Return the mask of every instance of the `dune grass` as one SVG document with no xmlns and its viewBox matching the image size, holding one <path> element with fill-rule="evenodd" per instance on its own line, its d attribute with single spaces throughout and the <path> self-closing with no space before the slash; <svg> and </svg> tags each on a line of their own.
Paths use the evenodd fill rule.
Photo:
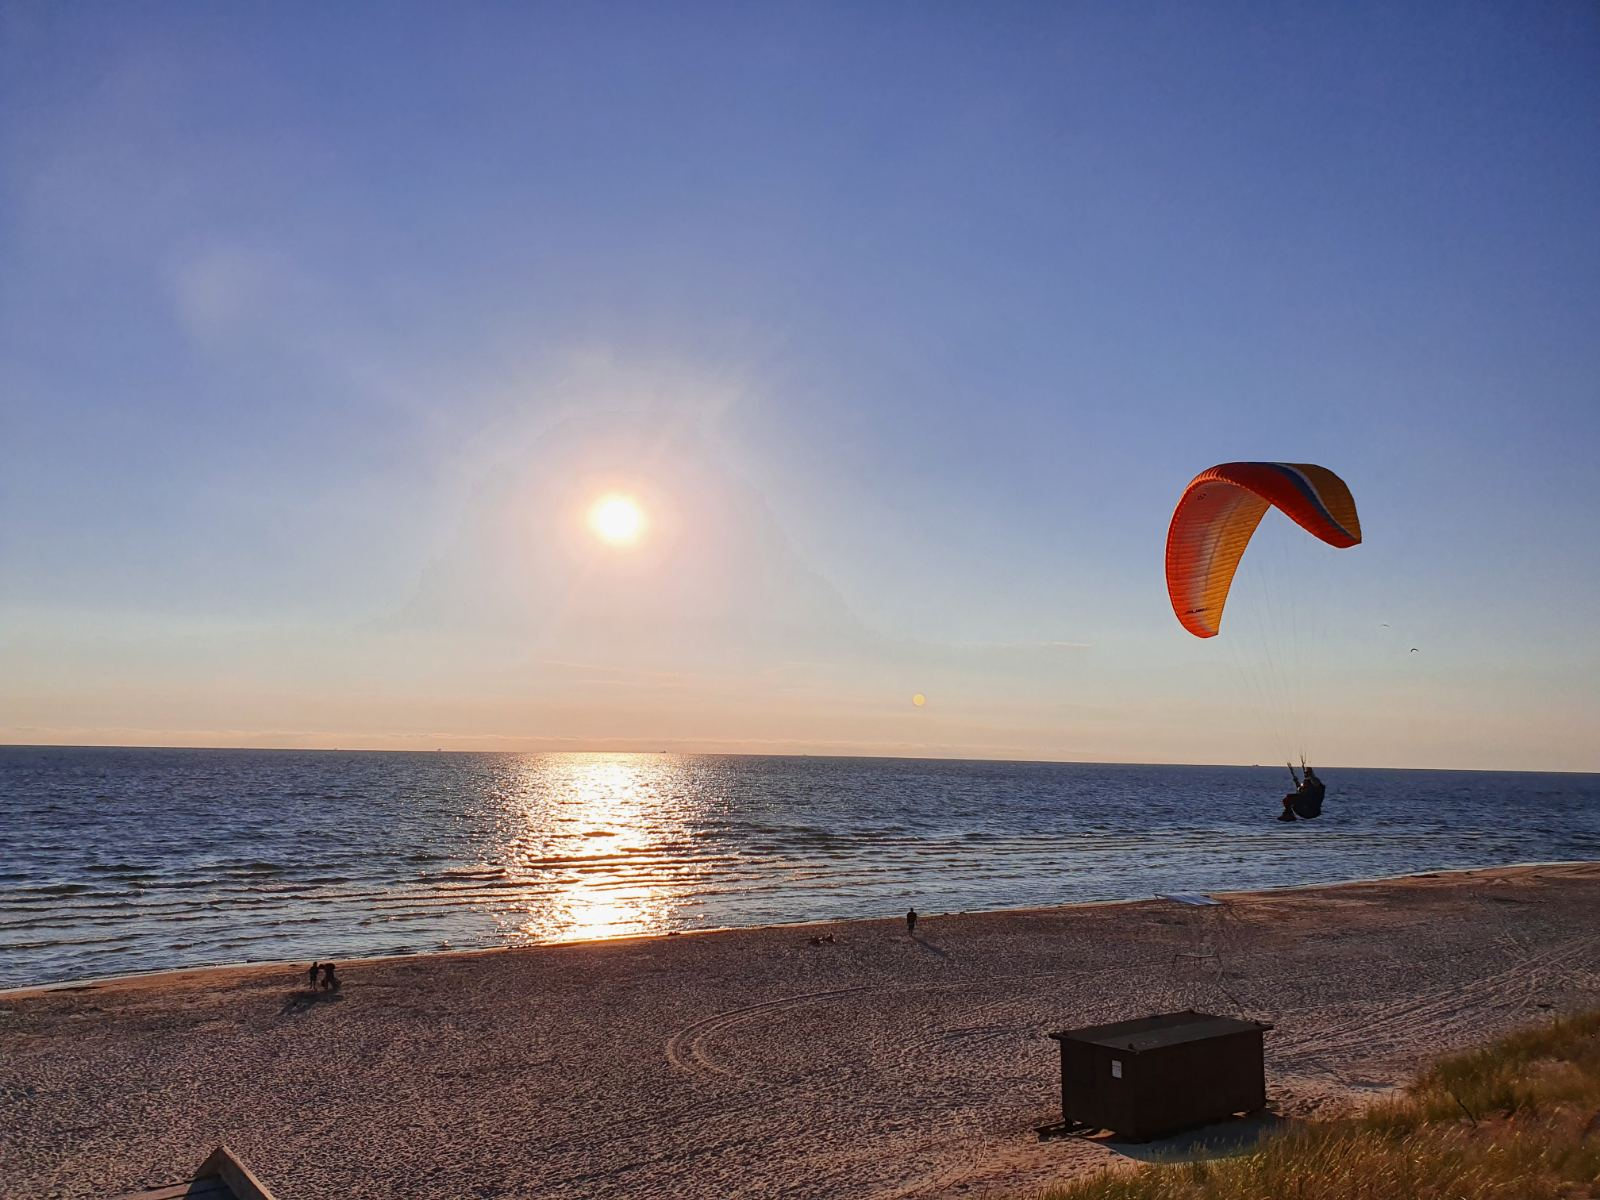
<svg viewBox="0 0 1600 1200">
<path fill-rule="evenodd" d="M 1422 1074 L 1403 1094 L 1378 1103 L 1356 1118 L 1307 1126 L 1271 1139 L 1246 1156 L 1193 1163 L 1157 1165 L 1062 1186 L 1045 1193 L 1046 1200 L 1514 1200 L 1577 1200 L 1600 1196 L 1600 1011 L 1514 1034 L 1480 1050 L 1442 1060 Z"/>
</svg>

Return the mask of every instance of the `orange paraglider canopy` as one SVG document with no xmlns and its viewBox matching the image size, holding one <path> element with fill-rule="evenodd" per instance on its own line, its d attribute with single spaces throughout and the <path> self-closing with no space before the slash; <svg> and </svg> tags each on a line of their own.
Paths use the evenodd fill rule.
<svg viewBox="0 0 1600 1200">
<path fill-rule="evenodd" d="M 1275 506 L 1317 538 L 1340 549 L 1360 544 L 1361 533 L 1354 500 L 1345 482 L 1330 470 L 1317 465 L 1264 462 L 1235 462 L 1218 465 L 1195 476 L 1180 498 L 1169 527 L 1166 550 L 1166 582 L 1175 614 L 1186 630 L 1203 639 L 1218 634 L 1222 613 L 1240 558 L 1269 506 Z"/>
</svg>

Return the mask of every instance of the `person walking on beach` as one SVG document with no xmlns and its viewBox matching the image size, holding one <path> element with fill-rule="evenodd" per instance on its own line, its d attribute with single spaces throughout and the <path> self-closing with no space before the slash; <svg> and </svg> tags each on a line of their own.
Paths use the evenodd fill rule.
<svg viewBox="0 0 1600 1200">
<path fill-rule="evenodd" d="M 320 967 L 320 962 L 314 961 L 310 966 L 308 970 L 308 987 L 315 991 L 317 984 L 317 979 Z"/>
<path fill-rule="evenodd" d="M 338 990 L 340 984 L 335 975 L 335 963 L 329 962 L 321 965 L 322 975 L 322 989 L 326 991 Z"/>
<path fill-rule="evenodd" d="M 918 915 L 913 907 L 908 909 L 906 916 L 906 923 L 908 935 L 914 936 Z"/>
</svg>

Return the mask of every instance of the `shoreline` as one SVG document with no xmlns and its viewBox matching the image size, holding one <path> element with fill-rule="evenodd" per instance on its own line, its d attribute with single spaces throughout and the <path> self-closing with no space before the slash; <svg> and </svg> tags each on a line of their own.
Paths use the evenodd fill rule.
<svg viewBox="0 0 1600 1200">
<path fill-rule="evenodd" d="M 482 956 L 529 953 L 646 943 L 680 938 L 718 936 L 761 931 L 860 926 L 899 921 L 899 916 L 820 919 L 760 925 L 732 926 L 523 944 L 336 958 L 340 966 L 360 967 L 385 963 L 478 958 Z M 0 989 L 0 1002 L 23 1000 L 55 992 L 79 992 L 123 985 L 140 988 L 210 974 L 244 978 L 255 972 L 274 972 L 305 965 L 306 959 L 272 959 L 204 964 L 142 972 L 76 978 L 44 984 L 26 984 Z M 1238 899 L 1436 878 L 1466 876 L 1488 872 L 1519 872 L 1556 867 L 1600 867 L 1600 860 L 1521 861 L 1502 865 L 1464 867 L 1238 890 L 1215 890 L 1201 894 Z M 1060 905 L 1010 907 L 920 913 L 921 918 L 937 920 L 960 916 L 981 917 L 1055 913 L 1133 905 L 1161 900 L 1164 894 L 1154 893 L 1136 897 L 1068 902 Z"/>
<path fill-rule="evenodd" d="M 9 992 L 0 1005 L 0 1164 L 17 1193 L 90 1198 L 168 1183 L 225 1143 L 278 1195 L 389 1200 L 627 1195 L 645 1200 L 942 1200 L 1008 1200 L 1126 1164 L 1146 1149 L 1081 1138 L 1039 1142 L 1034 1129 L 1060 1117 L 1060 1053 L 1049 1032 L 1160 1012 L 1197 1010 L 1264 1021 L 1271 1110 L 1291 1122 L 1344 1115 L 1399 1087 L 1430 1059 L 1593 1004 L 1600 989 L 1600 861 L 1450 869 L 1382 880 L 1212 893 L 1224 903 L 1197 907 L 1159 898 L 924 916 L 911 936 L 899 917 L 764 927 L 341 961 L 342 991 L 308 990 L 303 962 L 208 967 Z M 813 946 L 806 932 L 821 926 L 838 940 Z"/>
</svg>

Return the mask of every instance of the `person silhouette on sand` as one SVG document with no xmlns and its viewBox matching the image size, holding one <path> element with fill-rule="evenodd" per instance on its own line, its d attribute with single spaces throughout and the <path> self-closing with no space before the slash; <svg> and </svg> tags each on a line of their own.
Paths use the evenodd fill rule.
<svg viewBox="0 0 1600 1200">
<path fill-rule="evenodd" d="M 914 936 L 918 915 L 913 907 L 908 909 L 906 916 L 906 923 L 908 935 Z"/>
<path fill-rule="evenodd" d="M 335 963 L 329 962 L 321 965 L 322 975 L 322 981 L 321 986 L 324 991 L 335 991 L 339 989 L 340 982 L 335 975 Z"/>
<path fill-rule="evenodd" d="M 314 961 L 310 966 L 307 973 L 308 981 L 308 987 L 315 991 L 317 984 L 317 979 L 321 963 Z"/>
</svg>

